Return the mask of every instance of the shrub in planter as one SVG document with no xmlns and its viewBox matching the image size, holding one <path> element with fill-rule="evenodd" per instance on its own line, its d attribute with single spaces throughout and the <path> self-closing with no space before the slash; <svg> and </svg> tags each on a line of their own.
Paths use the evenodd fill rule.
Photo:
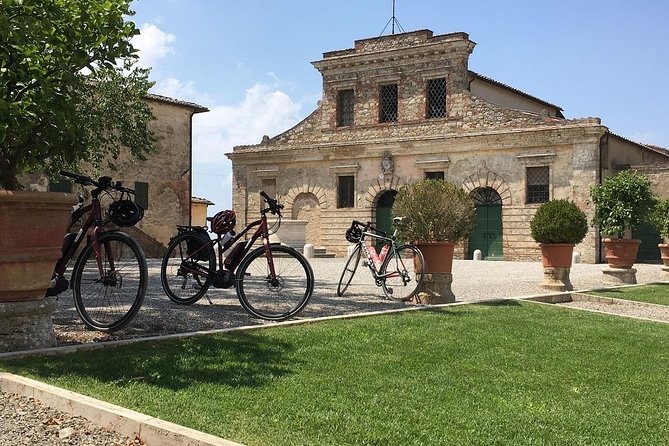
<svg viewBox="0 0 669 446">
<path fill-rule="evenodd" d="M 594 215 L 592 223 L 600 228 L 601 234 L 606 237 L 602 240 L 605 247 L 605 255 L 609 265 L 613 269 L 626 269 L 630 271 L 635 261 L 639 246 L 640 240 L 625 239 L 625 233 L 632 230 L 639 225 L 648 220 L 655 206 L 656 199 L 651 189 L 650 181 L 644 174 L 629 170 L 624 170 L 604 180 L 601 184 L 592 187 L 591 194 L 594 206 Z M 636 279 L 630 276 L 623 279 L 624 283 L 636 283 Z"/>
<path fill-rule="evenodd" d="M 542 261 L 544 268 L 544 280 L 541 285 L 542 288 L 564 291 L 573 290 L 569 277 L 569 272 L 572 261 L 572 254 L 574 245 L 581 242 L 587 233 L 588 229 L 587 216 L 576 204 L 567 200 L 561 199 L 543 203 L 537 210 L 530 224 L 531 235 L 540 245 L 542 253 Z"/>
<path fill-rule="evenodd" d="M 401 187 L 396 196 L 392 210 L 393 217 L 404 217 L 405 219 L 398 229 L 399 235 L 403 240 L 415 242 L 419 241 L 426 242 L 446 241 L 455 242 L 463 241 L 469 237 L 474 227 L 475 210 L 473 201 L 461 188 L 454 184 L 443 180 L 425 179 Z"/>
<path fill-rule="evenodd" d="M 593 225 L 599 227 L 602 235 L 620 239 L 624 238 L 626 230 L 631 230 L 647 220 L 655 206 L 656 200 L 651 188 L 650 180 L 643 174 L 628 169 L 604 180 L 602 183 L 591 188 L 591 195 L 594 206 L 594 216 L 592 221 Z"/>
<path fill-rule="evenodd" d="M 669 198 L 664 198 L 658 200 L 651 216 L 651 221 L 657 228 L 660 234 L 660 236 L 664 239 L 665 243 L 669 243 Z"/>
<path fill-rule="evenodd" d="M 454 244 L 468 238 L 473 230 L 475 215 L 473 200 L 457 185 L 441 180 L 425 179 L 403 186 L 396 195 L 392 210 L 392 217 L 404 217 L 402 224 L 398 226 L 398 235 L 403 241 L 415 243 L 423 254 L 425 262 L 424 272 L 427 274 L 423 283 L 422 289 L 414 300 L 427 304 L 452 302 L 456 299 L 451 290 Z"/>
<path fill-rule="evenodd" d="M 536 212 L 530 224 L 532 238 L 539 243 L 544 244 L 579 244 L 585 237 L 588 230 L 587 215 L 574 203 L 563 199 L 559 199 L 543 203 Z"/>
</svg>

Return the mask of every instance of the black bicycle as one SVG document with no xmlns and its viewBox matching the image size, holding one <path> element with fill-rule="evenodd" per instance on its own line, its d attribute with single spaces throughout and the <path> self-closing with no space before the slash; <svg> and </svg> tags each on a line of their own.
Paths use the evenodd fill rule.
<svg viewBox="0 0 669 446">
<path fill-rule="evenodd" d="M 342 296 L 349 286 L 364 252 L 368 266 L 377 286 L 382 287 L 385 295 L 390 299 L 405 301 L 411 299 L 419 289 L 424 279 L 424 259 L 422 253 L 415 245 L 407 244 L 397 245 L 397 229 L 389 238 L 385 232 L 372 226 L 371 222 L 364 223 L 354 220 L 346 233 L 346 239 L 350 242 L 356 244 L 348 259 L 340 279 L 337 290 L 337 295 Z M 378 255 L 372 246 L 366 246 L 365 240 L 367 236 L 376 240 L 380 240 L 386 243 Z M 401 219 L 397 218 L 393 222 L 400 225 Z M 377 262 L 381 262 L 377 268 Z"/>
<path fill-rule="evenodd" d="M 236 220 L 234 210 L 221 211 L 209 219 L 212 232 L 217 235 L 216 239 L 211 239 L 205 227 L 193 226 L 178 226 L 178 234 L 171 240 L 161 265 L 161 282 L 166 293 L 173 302 L 181 304 L 192 304 L 202 298 L 210 287 L 227 288 L 235 286 L 238 298 L 243 308 L 253 316 L 268 320 L 285 320 L 298 314 L 307 304 L 313 292 L 314 278 L 311 266 L 301 253 L 290 247 L 269 241 L 269 235 L 279 229 L 282 205 L 263 192 L 259 192 L 268 207 L 260 207 L 261 218 L 251 223 L 237 235 L 233 230 Z M 278 219 L 270 229 L 267 220 L 267 213 L 278 215 Z M 239 240 L 254 227 L 258 228 L 248 240 Z M 252 246 L 260 237 L 263 245 L 251 250 Z M 218 257 L 213 248 L 218 244 Z M 229 250 L 224 259 L 222 255 Z"/>
<path fill-rule="evenodd" d="M 85 206 L 82 196 L 72 213 L 70 226 L 63 242 L 62 257 L 58 260 L 53 274 L 52 285 L 47 291 L 46 296 L 55 296 L 72 287 L 74 298 L 74 303 L 79 316 L 88 327 L 101 331 L 112 331 L 120 329 L 131 321 L 138 312 L 144 301 L 148 280 L 148 269 L 145 255 L 139 243 L 123 232 L 105 227 L 110 221 L 120 227 L 133 226 L 143 218 L 143 209 L 132 200 L 135 191 L 122 186 L 122 182 L 114 182 L 107 175 L 95 180 L 87 176 L 61 171 L 61 175 L 72 179 L 78 184 L 95 187 L 91 190 L 91 203 Z M 70 283 L 65 276 L 66 269 L 84 240 L 85 245 L 76 258 Z M 113 200 L 108 209 L 107 215 L 103 217 L 100 197 L 103 193 Z M 75 232 L 70 232 L 79 221 L 82 226 Z"/>
</svg>

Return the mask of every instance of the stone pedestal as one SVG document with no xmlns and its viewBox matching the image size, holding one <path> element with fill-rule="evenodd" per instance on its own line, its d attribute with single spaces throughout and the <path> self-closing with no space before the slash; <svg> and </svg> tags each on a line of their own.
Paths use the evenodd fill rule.
<svg viewBox="0 0 669 446">
<path fill-rule="evenodd" d="M 605 268 L 602 272 L 607 278 L 610 283 L 619 284 L 637 284 L 636 275 L 637 270 L 633 268 L 612 268 L 608 267 L 610 268 Z"/>
<path fill-rule="evenodd" d="M 543 267 L 544 275 L 542 283 L 540 285 L 541 288 L 553 291 L 573 291 L 573 286 L 570 280 L 570 267 Z"/>
<path fill-rule="evenodd" d="M 44 299 L 13 302 L 0 302 L 0 322 L 0 352 L 7 352 L 54 347 L 57 343 L 52 320 L 52 314 L 56 309 L 57 303 L 55 298 L 49 297 Z"/>
<path fill-rule="evenodd" d="M 428 304 L 439 304 L 455 302 L 455 297 L 452 291 L 452 273 L 429 273 L 424 275 L 424 280 L 421 288 L 417 294 L 412 299 L 413 303 Z"/>
</svg>

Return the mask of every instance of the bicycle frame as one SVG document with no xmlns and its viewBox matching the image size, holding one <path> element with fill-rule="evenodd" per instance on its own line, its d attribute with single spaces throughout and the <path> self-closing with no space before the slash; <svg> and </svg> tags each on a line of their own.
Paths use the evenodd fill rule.
<svg viewBox="0 0 669 446">
<path fill-rule="evenodd" d="M 272 254 L 269 248 L 270 244 L 266 214 L 267 210 L 261 209 L 261 218 L 248 224 L 245 228 L 221 246 L 221 235 L 219 234 L 217 239 L 211 240 L 193 252 L 189 254 L 188 258 L 194 258 L 201 250 L 205 249 L 210 245 L 219 245 L 217 260 L 218 266 L 223 267 L 233 273 L 243 258 L 244 258 L 258 238 L 261 236 L 266 259 L 267 258 L 270 275 L 272 280 L 276 280 L 276 276 Z M 223 259 L 223 253 L 227 250 L 257 225 L 257 228 L 251 237 L 245 241 L 239 256 L 234 261 L 226 264 Z M 194 275 L 203 276 L 208 276 L 201 271 L 188 268 L 184 268 Z"/>
<path fill-rule="evenodd" d="M 68 232 L 79 221 L 83 215 L 90 212 L 88 218 L 83 222 L 81 227 L 74 237 L 74 240 L 66 251 L 57 262 L 54 273 L 58 279 L 64 279 L 64 274 L 71 259 L 73 258 L 83 239 L 83 235 L 86 234 L 89 241 L 93 246 L 94 251 L 96 255 L 99 272 L 101 277 L 104 273 L 100 250 L 97 240 L 100 234 L 104 231 L 102 227 L 102 214 L 98 194 L 95 190 L 91 192 L 91 203 L 72 211 L 71 222 L 68 228 Z M 108 260 L 113 269 L 113 259 L 108 256 Z"/>
<path fill-rule="evenodd" d="M 387 270 L 388 263 L 391 257 L 396 258 L 396 262 L 400 260 L 394 256 L 386 255 L 378 269 L 365 243 L 365 237 L 368 236 L 378 240 L 382 240 L 390 244 L 389 252 L 396 250 L 397 246 L 395 239 L 396 234 L 396 230 L 390 238 L 384 235 L 380 235 L 379 232 L 384 233 L 367 224 L 364 230 L 363 228 L 362 237 L 358 243 L 361 247 L 361 250 L 364 251 L 369 268 L 378 287 L 381 286 L 382 280 L 389 277 L 394 277 L 397 273 L 397 271 L 387 272 L 383 274 L 379 274 L 379 271 Z"/>
</svg>

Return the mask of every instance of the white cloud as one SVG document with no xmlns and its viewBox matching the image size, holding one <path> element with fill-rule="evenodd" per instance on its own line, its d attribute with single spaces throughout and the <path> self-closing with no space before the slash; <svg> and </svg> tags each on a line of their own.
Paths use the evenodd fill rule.
<svg viewBox="0 0 669 446">
<path fill-rule="evenodd" d="M 264 135 L 274 136 L 288 129 L 297 123 L 300 119 L 299 112 L 302 106 L 294 101 L 285 93 L 277 89 L 275 85 L 257 84 L 247 89 L 243 103 L 233 106 L 226 105 L 210 107 L 210 112 L 198 115 L 194 120 L 194 139 L 193 148 L 195 161 L 200 162 L 217 163 L 224 159 L 224 153 L 231 152 L 233 147 L 237 145 L 254 144 L 260 143 Z"/>
<path fill-rule="evenodd" d="M 174 48 L 170 44 L 176 41 L 176 37 L 172 34 L 163 32 L 154 24 L 144 23 L 141 28 L 139 34 L 132 39 L 133 46 L 139 50 L 139 65 L 143 67 L 153 67 L 157 61 L 169 54 L 174 52 Z"/>
</svg>

